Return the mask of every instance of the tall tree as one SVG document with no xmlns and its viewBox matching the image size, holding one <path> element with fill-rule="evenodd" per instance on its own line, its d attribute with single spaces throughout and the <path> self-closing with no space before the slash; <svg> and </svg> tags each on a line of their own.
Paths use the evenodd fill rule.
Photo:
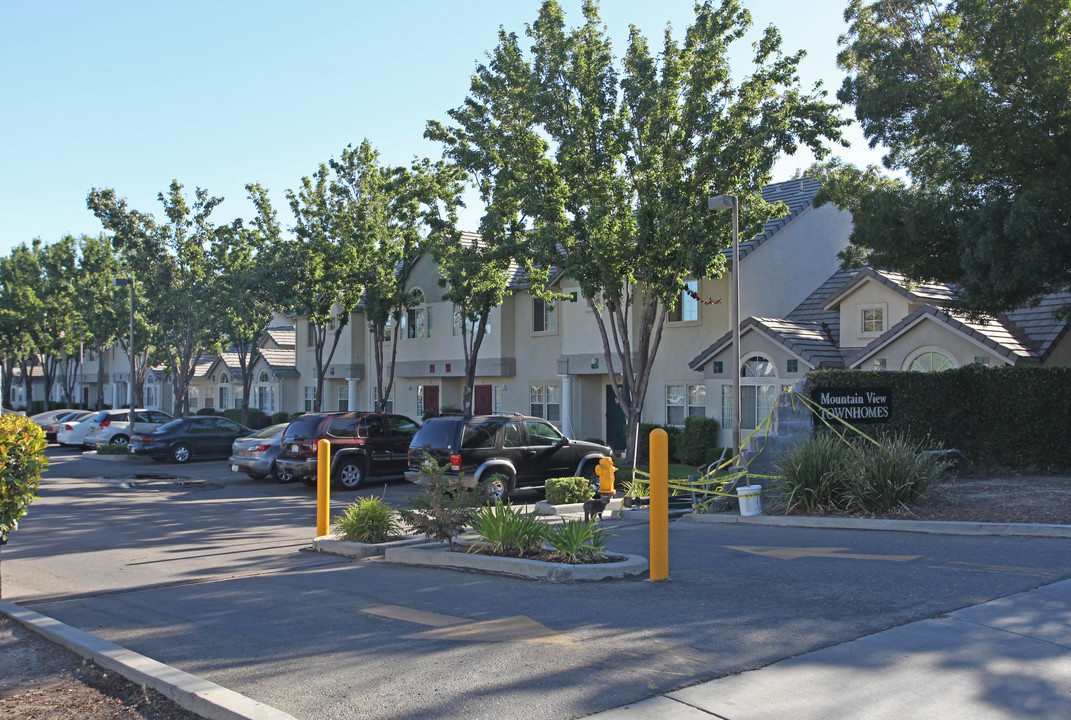
<svg viewBox="0 0 1071 720">
<path fill-rule="evenodd" d="M 910 184 L 870 171 L 835 165 L 829 168 L 826 197 L 852 212 L 855 225 L 847 262 L 863 260 L 904 272 L 914 279 L 956 283 L 961 306 L 969 310 L 994 313 L 1020 306 L 1044 294 L 1068 290 L 1071 280 L 1071 131 L 1071 6 L 1061 0 L 953 0 L 918 3 L 905 0 L 851 1 L 844 15 L 850 26 L 838 62 L 848 73 L 838 96 L 855 107 L 856 116 L 871 145 L 886 145 L 885 167 L 906 171 Z"/>
<path fill-rule="evenodd" d="M 74 278 L 74 308 L 83 329 L 81 339 L 97 354 L 97 379 L 93 404 L 97 410 L 104 406 L 105 365 L 103 361 L 104 352 L 128 335 L 128 296 L 112 283 L 121 273 L 118 255 L 108 240 L 103 235 L 93 236 L 82 236 L 79 241 L 78 268 Z M 147 337 L 147 327 L 143 324 L 134 331 L 142 337 Z"/>
<path fill-rule="evenodd" d="M 41 242 L 37 239 L 30 247 L 24 243 L 13 248 L 8 256 L 0 258 L 0 325 L 4 330 L 2 340 L 5 356 L 6 393 L 9 399 L 15 367 L 18 367 L 28 410 L 33 399 L 32 392 L 33 372 L 37 365 L 38 338 L 43 321 L 43 309 L 40 297 L 41 268 L 38 259 Z"/>
<path fill-rule="evenodd" d="M 362 302 L 370 333 L 375 364 L 375 408 L 384 412 L 392 392 L 401 318 L 413 299 L 408 286 L 413 267 L 425 249 L 424 242 L 430 213 L 440 218 L 439 211 L 455 215 L 460 190 L 455 173 L 441 163 L 433 165 L 426 159 L 414 160 L 410 168 L 380 166 L 377 152 L 366 139 L 357 149 L 348 146 L 331 165 L 336 177 L 333 190 L 339 200 L 338 230 L 354 248 L 361 261 L 356 269 L 356 280 L 363 291 Z"/>
<path fill-rule="evenodd" d="M 479 67 L 465 106 L 451 114 L 470 135 L 479 135 L 492 118 L 509 118 L 511 131 L 491 140 L 477 159 L 488 167 L 487 177 L 509 177 L 508 196 L 518 201 L 516 215 L 531 217 L 536 262 L 543 268 L 558 267 L 577 282 L 595 318 L 603 346 L 608 380 L 628 422 L 628 451 L 632 457 L 653 364 L 659 350 L 666 314 L 679 302 L 685 277 L 719 276 L 724 270 L 723 249 L 731 244 L 731 218 L 706 211 L 705 198 L 718 193 L 739 196 L 745 237 L 778 210 L 762 201 L 761 192 L 780 153 L 793 153 L 802 142 L 820 157 L 827 152 L 822 141 L 840 139 L 841 120 L 819 85 L 809 93 L 801 91 L 797 70 L 803 51 L 784 56 L 778 31 L 769 27 L 754 47 L 754 72 L 734 85 L 727 51 L 751 27 L 750 15 L 734 0 L 701 3 L 681 45 L 666 30 L 661 53 L 653 56 L 644 37 L 634 28 L 619 72 L 594 0 L 583 3 L 584 24 L 567 32 L 558 2 L 547 0 L 527 33 L 532 42 L 531 59 L 526 58 L 515 36 L 503 32 L 488 65 Z M 533 291 L 549 293 L 535 274 Z"/>
<path fill-rule="evenodd" d="M 215 296 L 222 348 L 237 353 L 242 382 L 241 422 L 247 425 L 254 367 L 259 355 L 259 343 L 281 302 L 281 285 L 277 282 L 279 251 L 282 236 L 276 213 L 264 188 L 257 184 L 248 184 L 246 188 L 257 214 L 247 227 L 240 218 L 217 232 L 210 247 L 209 267 L 216 280 Z"/>
<path fill-rule="evenodd" d="M 287 196 L 296 221 L 294 238 L 285 244 L 285 259 L 286 281 L 292 309 L 306 318 L 313 343 L 316 380 L 312 410 L 319 412 L 322 407 L 324 379 L 343 332 L 361 296 L 358 269 L 362 260 L 352 239 L 339 224 L 343 215 L 337 186 L 327 164 L 321 164 L 312 178 L 304 177 L 298 190 L 287 190 Z"/>
</svg>

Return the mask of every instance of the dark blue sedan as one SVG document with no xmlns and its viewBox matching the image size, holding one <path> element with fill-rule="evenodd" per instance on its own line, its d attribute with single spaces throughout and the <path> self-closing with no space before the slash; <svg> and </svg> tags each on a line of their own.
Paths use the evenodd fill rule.
<svg viewBox="0 0 1071 720">
<path fill-rule="evenodd" d="M 174 420 L 163 425 L 150 434 L 138 433 L 131 438 L 129 445 L 130 454 L 148 456 L 158 460 L 169 459 L 178 463 L 185 463 L 191 460 L 218 457 L 227 458 L 230 454 L 233 442 L 238 438 L 250 435 L 253 430 L 223 417 L 193 416 Z"/>
</svg>

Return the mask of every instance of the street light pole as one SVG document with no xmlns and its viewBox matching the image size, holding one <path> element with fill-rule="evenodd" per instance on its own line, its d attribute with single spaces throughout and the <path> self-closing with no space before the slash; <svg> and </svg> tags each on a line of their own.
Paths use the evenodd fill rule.
<svg viewBox="0 0 1071 720">
<path fill-rule="evenodd" d="M 747 463 L 746 452 L 741 447 L 741 390 L 740 385 L 741 363 L 740 336 L 740 269 L 739 246 L 739 202 L 736 196 L 720 195 L 708 198 L 708 209 L 717 211 L 732 210 L 732 253 L 731 298 L 732 350 L 733 366 L 732 378 L 733 386 L 733 416 L 732 439 L 734 452 L 741 454 L 739 465 L 746 473 Z"/>
<path fill-rule="evenodd" d="M 130 278 L 114 278 L 114 286 L 129 286 L 130 312 L 129 343 L 128 348 L 129 352 L 130 374 L 128 385 L 128 398 L 130 430 L 130 435 L 133 436 L 135 429 L 134 384 L 136 376 L 135 367 L 134 328 L 134 279 L 132 274 Z"/>
<path fill-rule="evenodd" d="M 83 394 L 83 373 L 84 351 L 84 327 L 76 326 L 73 330 L 78 331 L 80 340 L 79 355 L 79 362 L 77 370 L 77 381 L 76 385 L 78 402 L 76 404 L 81 405 Z M 88 409 L 88 401 L 86 404 Z"/>
</svg>

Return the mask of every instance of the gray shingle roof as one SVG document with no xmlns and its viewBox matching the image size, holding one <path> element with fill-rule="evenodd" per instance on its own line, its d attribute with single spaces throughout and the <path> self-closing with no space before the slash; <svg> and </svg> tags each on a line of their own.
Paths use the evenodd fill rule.
<svg viewBox="0 0 1071 720">
<path fill-rule="evenodd" d="M 749 317 L 741 323 L 741 335 L 751 330 L 762 333 L 802 359 L 813 368 L 844 368 L 844 358 L 828 331 L 828 327 L 821 322 L 809 321 L 794 321 L 786 319 L 774 318 Z M 689 369 L 698 370 L 732 343 L 732 332 L 725 334 L 693 359 L 689 364 Z"/>
<path fill-rule="evenodd" d="M 1054 312 L 1060 307 L 1071 304 L 1071 291 L 1045 296 L 1037 307 L 1020 309 L 1006 313 L 1006 318 L 1027 337 L 1041 357 L 1046 357 L 1060 340 L 1068 333 L 1069 321 L 1057 319 Z"/>
<path fill-rule="evenodd" d="M 820 187 L 820 181 L 807 178 L 803 178 L 766 185 L 762 190 L 763 199 L 770 203 L 783 202 L 788 208 L 788 214 L 767 221 L 758 235 L 745 241 L 740 242 L 739 247 L 741 261 L 763 244 L 794 219 L 812 206 L 814 198 Z M 731 264 L 732 253 L 731 248 L 722 252 Z"/>
</svg>

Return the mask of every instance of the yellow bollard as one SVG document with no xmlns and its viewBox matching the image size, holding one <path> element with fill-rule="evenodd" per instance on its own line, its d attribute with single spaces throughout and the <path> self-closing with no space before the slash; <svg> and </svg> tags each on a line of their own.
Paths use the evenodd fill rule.
<svg viewBox="0 0 1071 720">
<path fill-rule="evenodd" d="M 325 439 L 320 439 L 317 446 L 317 537 L 327 535 L 329 531 L 329 490 L 330 468 L 330 442 Z"/>
<path fill-rule="evenodd" d="M 650 503 L 649 507 L 650 525 L 650 580 L 668 580 L 668 434 L 661 427 L 650 432 Z"/>
</svg>

